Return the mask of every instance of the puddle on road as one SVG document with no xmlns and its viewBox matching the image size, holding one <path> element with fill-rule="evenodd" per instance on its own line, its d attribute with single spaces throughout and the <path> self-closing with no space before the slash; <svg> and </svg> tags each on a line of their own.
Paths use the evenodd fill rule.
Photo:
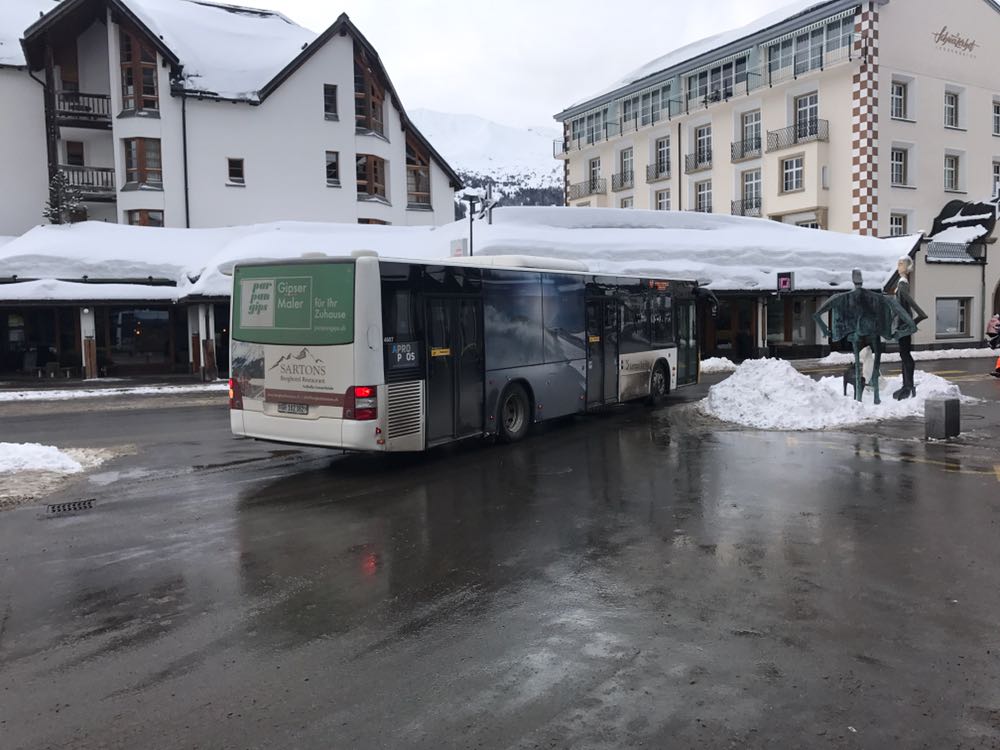
<svg viewBox="0 0 1000 750">
<path fill-rule="evenodd" d="M 139 467 L 131 469 L 118 471 L 110 471 L 93 474 L 87 478 L 90 483 L 101 487 L 105 487 L 120 481 L 127 480 L 154 479 L 190 473 L 194 470 L 190 467 L 179 467 L 171 469 L 157 470 Z"/>
</svg>

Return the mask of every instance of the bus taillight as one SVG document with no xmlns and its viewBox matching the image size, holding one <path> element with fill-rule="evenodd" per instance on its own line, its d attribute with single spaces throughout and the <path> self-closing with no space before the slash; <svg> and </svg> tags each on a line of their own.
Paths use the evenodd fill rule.
<svg viewBox="0 0 1000 750">
<path fill-rule="evenodd" d="M 228 382 L 229 384 L 229 405 L 231 410 L 242 410 L 243 408 L 242 395 L 240 391 L 238 380 L 231 377 Z"/>
<path fill-rule="evenodd" d="M 355 386 L 348 388 L 345 397 L 343 415 L 344 419 L 364 421 L 377 419 L 377 392 L 375 386 Z"/>
</svg>

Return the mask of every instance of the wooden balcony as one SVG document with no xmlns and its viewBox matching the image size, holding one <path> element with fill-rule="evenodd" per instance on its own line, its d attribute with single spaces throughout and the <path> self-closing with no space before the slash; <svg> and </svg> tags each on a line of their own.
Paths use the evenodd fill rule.
<svg viewBox="0 0 1000 750">
<path fill-rule="evenodd" d="M 112 126 L 111 107 L 111 99 L 110 95 L 65 91 L 58 91 L 55 95 L 55 114 L 58 122 L 61 126 L 106 129 L 110 130 Z"/>
<path fill-rule="evenodd" d="M 111 168 L 65 165 L 59 165 L 58 169 L 66 174 L 71 185 L 79 189 L 85 200 L 99 202 L 112 202 L 116 201 L 115 170 Z"/>
</svg>

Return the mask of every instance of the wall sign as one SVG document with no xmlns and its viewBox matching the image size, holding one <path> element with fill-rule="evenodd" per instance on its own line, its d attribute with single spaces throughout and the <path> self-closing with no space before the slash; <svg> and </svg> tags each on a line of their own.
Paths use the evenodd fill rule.
<svg viewBox="0 0 1000 750">
<path fill-rule="evenodd" d="M 941 30 L 932 34 L 935 44 L 938 49 L 966 56 L 972 56 L 976 49 L 980 46 L 977 41 L 973 38 L 965 36 L 959 33 L 950 31 L 948 27 L 944 26 Z"/>
</svg>

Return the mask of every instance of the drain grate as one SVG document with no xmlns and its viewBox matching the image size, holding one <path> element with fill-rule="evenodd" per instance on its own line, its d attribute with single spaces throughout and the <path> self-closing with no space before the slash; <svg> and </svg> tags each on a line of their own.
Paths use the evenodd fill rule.
<svg viewBox="0 0 1000 750">
<path fill-rule="evenodd" d="M 96 499 L 91 499 L 52 504 L 47 504 L 47 512 L 51 515 L 63 514 L 93 509 Z"/>
</svg>

